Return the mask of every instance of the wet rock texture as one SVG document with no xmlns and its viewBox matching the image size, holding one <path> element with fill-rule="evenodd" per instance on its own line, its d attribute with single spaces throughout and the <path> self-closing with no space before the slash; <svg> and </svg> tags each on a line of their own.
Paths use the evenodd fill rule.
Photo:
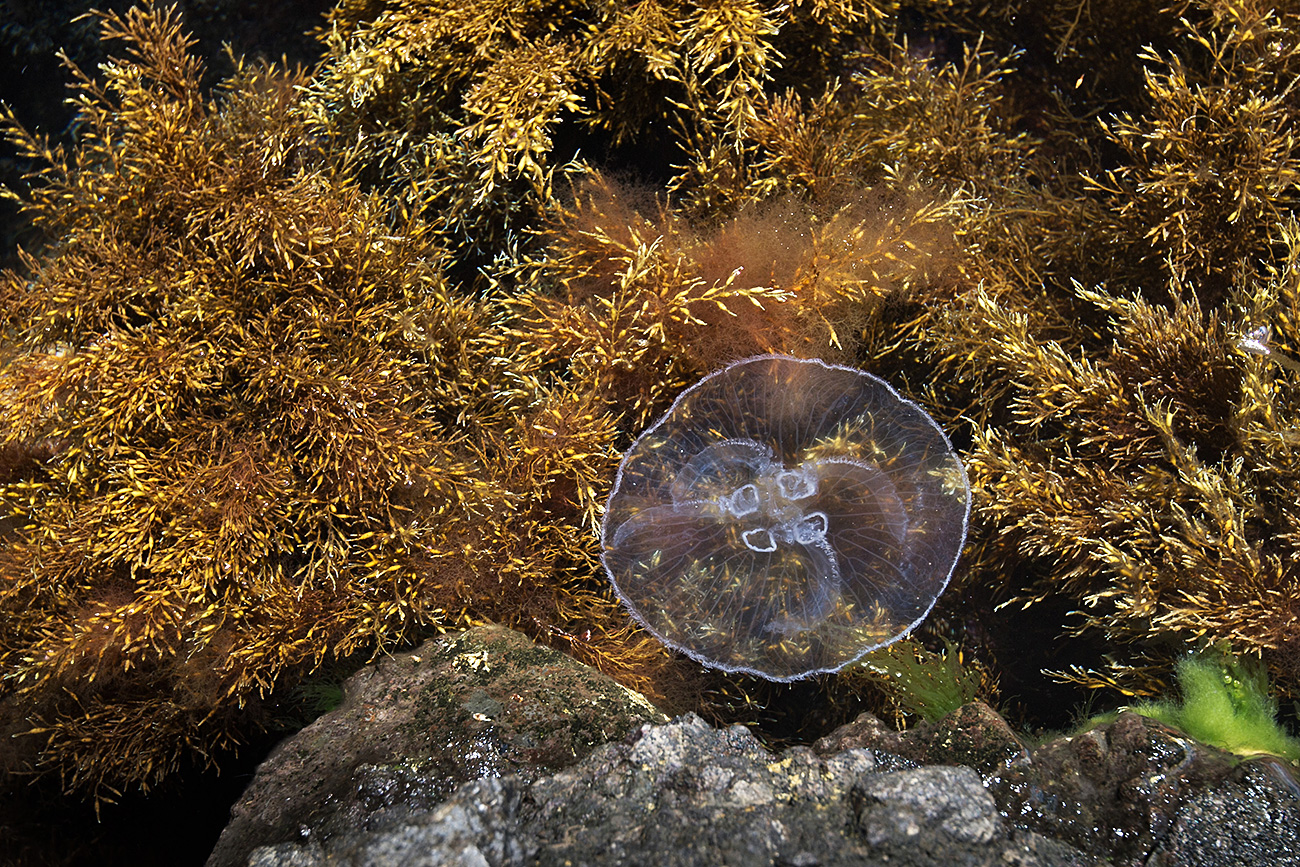
<svg viewBox="0 0 1300 867">
<path fill-rule="evenodd" d="M 1257 760 L 1238 766 L 1220 783 L 1193 796 L 1176 818 L 1171 833 L 1147 862 L 1148 867 L 1224 867 L 1252 864 L 1294 867 L 1300 864 L 1300 787 L 1295 778 L 1295 768 L 1273 760 Z"/>
<path fill-rule="evenodd" d="M 570 769 L 527 783 L 515 777 L 479 781 L 461 787 L 447 802 L 422 819 L 399 828 L 339 838 L 324 845 L 284 845 L 258 850 L 249 863 L 258 867 L 324 865 L 654 865 L 658 867 L 701 867 L 705 865 L 918 865 L 1090 865 L 1102 862 L 1042 836 L 1008 827 L 975 771 L 966 767 L 909 768 L 896 758 L 878 757 L 866 749 L 848 749 L 826 758 L 799 746 L 774 756 L 743 726 L 718 731 L 691 714 L 666 725 L 647 726 L 633 743 L 607 745 Z"/>
<path fill-rule="evenodd" d="M 1071 738 L 1056 739 L 1032 751 L 1029 761 L 1014 764 L 991 777 L 990 788 L 1014 819 L 1084 849 L 1109 855 L 1122 864 L 1141 864 L 1158 843 L 1166 838 L 1191 793 L 1225 780 L 1235 761 L 1226 753 L 1201 746 L 1149 718 L 1125 712 L 1113 722 Z"/>
<path fill-rule="evenodd" d="M 922 724 L 905 732 L 893 731 L 868 714 L 817 742 L 815 748 L 824 753 L 851 745 L 887 750 L 921 764 L 955 761 L 979 769 L 1003 816 L 1016 826 L 1037 832 L 1120 865 L 1202 865 L 1220 867 L 1231 865 L 1300 865 L 1300 789 L 1291 766 L 1277 759 L 1241 759 L 1199 743 L 1153 720 L 1129 712 L 1079 735 L 1058 738 L 1031 749 L 1025 747 L 995 711 L 976 701 L 934 725 Z"/>
<path fill-rule="evenodd" d="M 440 640 L 376 665 L 348 681 L 346 702 L 280 747 L 250 785 L 209 864 L 278 867 L 453 865 L 512 867 L 527 865 L 718 865 L 934 865 L 1210 867 L 1300 864 L 1300 789 L 1293 767 L 1275 759 L 1240 760 L 1133 713 L 1084 733 L 1030 747 L 988 706 L 975 702 L 938 721 L 897 733 L 867 713 L 812 745 L 772 754 L 743 726 L 718 731 L 691 714 L 669 723 L 650 705 L 592 670 L 507 630 L 487 626 Z"/>
<path fill-rule="evenodd" d="M 207 863 L 209 867 L 243 865 L 254 846 L 291 840 L 328 838 L 393 825 L 434 808 L 465 781 L 511 774 L 523 783 L 579 761 L 599 745 L 636 731 L 642 723 L 667 720 L 650 703 L 607 677 L 512 630 L 487 625 L 437 639 L 363 669 L 346 682 L 344 703 L 285 742 L 265 761 L 232 812 L 232 818 Z"/>
<path fill-rule="evenodd" d="M 871 714 L 862 714 L 852 723 L 840 727 L 814 744 L 814 750 L 823 755 L 853 747 L 866 747 L 904 757 L 919 765 L 947 764 L 971 766 L 986 776 L 1029 757 L 1029 753 L 1005 720 L 984 702 L 974 701 L 958 709 L 937 724 L 920 723 L 905 731 L 895 731 Z"/>
</svg>

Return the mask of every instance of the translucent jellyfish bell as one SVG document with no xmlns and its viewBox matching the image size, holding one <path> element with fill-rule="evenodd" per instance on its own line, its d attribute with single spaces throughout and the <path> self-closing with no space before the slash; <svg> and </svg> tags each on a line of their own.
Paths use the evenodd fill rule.
<svg viewBox="0 0 1300 867">
<path fill-rule="evenodd" d="M 970 495 L 965 472 L 943 432 L 922 409 L 867 372 L 814 360 L 762 356 L 740 361 L 703 379 L 680 395 L 666 414 L 638 438 L 621 463 L 602 527 L 603 561 L 616 590 L 635 618 L 664 643 L 710 666 L 785 681 L 838 670 L 871 650 L 901 638 L 924 619 L 947 584 L 965 539 Z"/>
</svg>

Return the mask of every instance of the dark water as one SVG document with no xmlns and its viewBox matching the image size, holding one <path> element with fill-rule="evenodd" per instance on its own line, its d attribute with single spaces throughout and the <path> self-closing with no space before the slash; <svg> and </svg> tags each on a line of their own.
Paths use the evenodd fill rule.
<svg viewBox="0 0 1300 867">
<path fill-rule="evenodd" d="M 98 817 L 93 806 L 82 798 L 63 796 L 56 780 L 45 780 L 0 795 L 0 867 L 80 867 L 84 865 L 147 867 L 189 867 L 203 864 L 227 822 L 230 809 L 252 777 L 253 772 L 278 741 L 278 735 L 250 744 L 236 757 L 222 760 L 220 775 L 212 769 L 183 771 L 151 793 L 126 792 L 116 804 L 101 804 Z"/>
</svg>

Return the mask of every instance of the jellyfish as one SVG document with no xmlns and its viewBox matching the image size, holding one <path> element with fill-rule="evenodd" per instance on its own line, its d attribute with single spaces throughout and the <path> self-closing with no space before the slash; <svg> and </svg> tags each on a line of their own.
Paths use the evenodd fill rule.
<svg viewBox="0 0 1300 867">
<path fill-rule="evenodd" d="M 602 526 L 602 559 L 615 591 L 635 619 L 663 643 L 711 667 L 785 682 L 838 670 L 870 651 L 902 638 L 925 618 L 949 581 L 966 536 L 970 496 L 964 468 L 941 429 L 918 405 L 900 396 L 884 381 L 863 371 L 817 360 L 768 355 L 741 360 L 708 376 L 679 395 L 668 411 L 636 440 L 620 464 Z"/>
</svg>

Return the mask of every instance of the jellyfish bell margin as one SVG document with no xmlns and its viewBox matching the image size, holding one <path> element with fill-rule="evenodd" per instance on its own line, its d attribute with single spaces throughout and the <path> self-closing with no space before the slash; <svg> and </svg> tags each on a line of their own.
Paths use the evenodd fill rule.
<svg viewBox="0 0 1300 867">
<path fill-rule="evenodd" d="M 965 538 L 971 500 L 966 475 L 946 436 L 925 411 L 870 373 L 813 359 L 766 355 L 741 360 L 706 377 L 680 394 L 669 410 L 634 442 L 620 465 L 602 527 L 602 558 L 613 587 L 634 618 L 666 645 L 712 667 L 784 682 L 837 671 L 870 651 L 903 637 L 925 618 L 948 583 Z"/>
</svg>

